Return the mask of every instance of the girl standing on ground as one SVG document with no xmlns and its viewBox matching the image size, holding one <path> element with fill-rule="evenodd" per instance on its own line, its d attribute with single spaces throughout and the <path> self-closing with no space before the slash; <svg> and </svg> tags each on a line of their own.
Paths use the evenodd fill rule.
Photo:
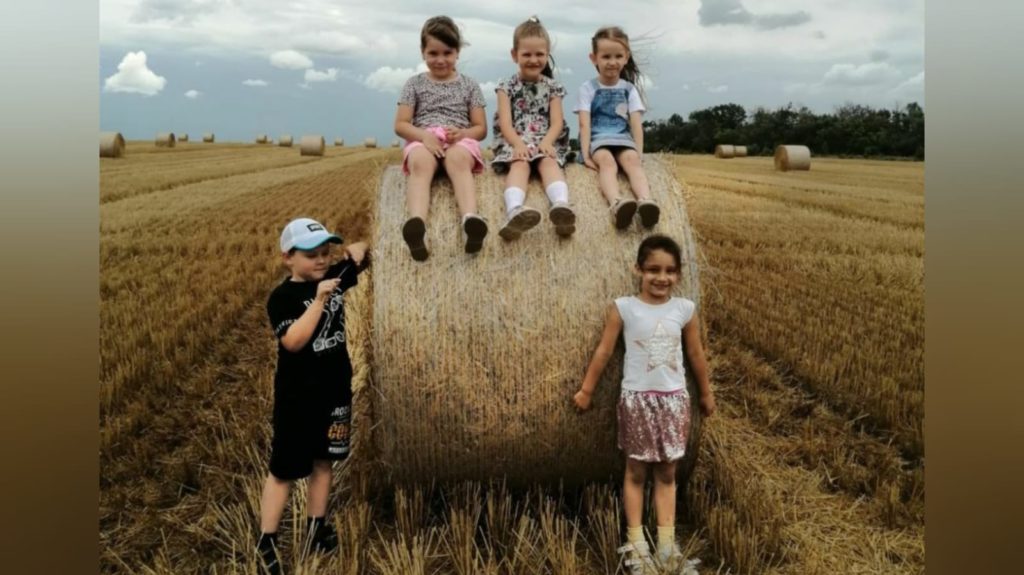
<svg viewBox="0 0 1024 575">
<path fill-rule="evenodd" d="M 645 110 L 643 95 L 637 86 L 640 72 L 631 52 L 628 37 L 619 27 L 606 27 L 598 30 L 592 38 L 592 51 L 589 56 L 598 72 L 598 77 L 587 81 L 581 87 L 576 111 L 579 121 L 581 157 L 586 166 L 599 172 L 599 186 L 610 206 L 616 229 L 628 228 L 637 212 L 644 227 L 652 227 L 659 221 L 660 209 L 651 197 L 648 181 L 641 165 L 643 146 L 642 114 Z M 631 187 L 639 202 L 620 197 L 617 173 L 620 166 L 627 176 Z"/>
<path fill-rule="evenodd" d="M 407 176 L 407 210 L 409 216 L 401 231 L 413 258 L 418 261 L 426 260 L 429 254 L 425 244 L 426 220 L 429 207 L 431 181 L 440 166 L 451 180 L 460 214 L 466 253 L 478 253 L 488 232 L 487 221 L 476 213 L 477 208 L 473 175 L 482 172 L 484 165 L 478 141 L 486 136 L 485 102 L 478 83 L 456 70 L 456 64 L 463 44 L 459 30 L 448 16 L 437 16 L 427 20 L 421 30 L 421 55 L 429 70 L 409 79 L 402 89 L 395 121 L 395 133 L 407 141 L 403 153 L 403 171 Z"/>
<path fill-rule="evenodd" d="M 649 466 L 654 470 L 654 503 L 658 527 L 657 562 L 674 570 L 682 568 L 684 573 L 693 573 L 694 562 L 683 558 L 675 539 L 676 464 L 685 454 L 691 419 L 690 399 L 685 380 L 684 353 L 700 390 L 700 409 L 706 417 L 715 411 L 715 400 L 708 381 L 707 365 L 700 337 L 700 322 L 694 301 L 681 297 L 673 297 L 672 292 L 680 277 L 681 259 L 679 244 L 665 235 L 652 235 L 641 242 L 634 270 L 640 281 L 639 295 L 618 298 L 608 306 L 602 338 L 589 365 L 581 389 L 574 395 L 574 404 L 581 410 L 589 410 L 593 392 L 622 332 L 625 343 L 623 378 L 617 410 L 619 447 L 627 456 L 623 495 L 623 503 L 627 524 L 627 543 L 618 551 L 626 555 L 626 565 L 633 574 L 648 573 L 654 565 L 642 528 L 644 490 Z"/>
<path fill-rule="evenodd" d="M 497 109 L 493 122 L 493 170 L 499 174 L 507 174 L 504 196 L 506 207 L 506 222 L 498 233 L 504 240 L 514 240 L 541 220 L 541 213 L 523 203 L 531 171 L 539 173 L 551 205 L 548 214 L 557 234 L 565 238 L 575 231 L 576 216 L 568 202 L 568 189 L 562 169 L 569 149 L 569 130 L 565 121 L 562 101 L 565 95 L 565 88 L 554 79 L 549 35 L 537 17 L 533 16 L 517 26 L 513 34 L 512 60 L 518 65 L 518 72 L 497 84 Z"/>
</svg>

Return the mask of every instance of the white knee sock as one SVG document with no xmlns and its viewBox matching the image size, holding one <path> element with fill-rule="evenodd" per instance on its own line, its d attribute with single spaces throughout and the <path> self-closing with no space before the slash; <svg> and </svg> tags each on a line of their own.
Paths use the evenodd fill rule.
<svg viewBox="0 0 1024 575">
<path fill-rule="evenodd" d="M 504 191 L 504 195 L 507 212 L 510 212 L 524 203 L 525 197 L 525 192 L 522 188 L 514 187 L 509 187 Z"/>
<path fill-rule="evenodd" d="M 568 203 L 568 188 L 566 182 L 562 181 L 558 181 L 550 184 L 546 189 L 546 193 L 551 203 L 561 202 Z"/>
</svg>

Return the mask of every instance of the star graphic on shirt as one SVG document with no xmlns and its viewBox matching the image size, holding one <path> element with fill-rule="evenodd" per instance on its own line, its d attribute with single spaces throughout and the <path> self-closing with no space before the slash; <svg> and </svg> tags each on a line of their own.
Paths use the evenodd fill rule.
<svg viewBox="0 0 1024 575">
<path fill-rule="evenodd" d="M 659 320 L 652 336 L 645 340 L 635 340 L 635 343 L 648 352 L 647 372 L 661 366 L 665 366 L 674 371 L 678 371 L 678 364 L 676 352 L 679 348 L 680 342 L 678 337 L 674 337 L 667 332 Z"/>
</svg>

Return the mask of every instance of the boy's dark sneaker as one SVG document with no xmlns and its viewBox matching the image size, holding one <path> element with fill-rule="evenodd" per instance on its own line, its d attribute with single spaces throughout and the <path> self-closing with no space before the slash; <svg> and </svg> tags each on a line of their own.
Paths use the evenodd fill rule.
<svg viewBox="0 0 1024 575">
<path fill-rule="evenodd" d="M 640 201 L 637 211 L 638 211 L 641 223 L 644 227 L 650 228 L 657 224 L 660 218 L 660 209 L 658 205 L 654 200 L 649 199 L 645 199 Z"/>
<path fill-rule="evenodd" d="M 417 217 L 412 217 L 407 220 L 402 228 L 402 235 L 410 250 L 412 258 L 416 261 L 425 261 L 429 255 L 424 239 L 426 229 L 424 219 Z"/>
<path fill-rule="evenodd" d="M 280 575 L 281 571 L 280 556 L 277 546 L 277 537 L 276 533 L 269 534 L 263 533 L 260 537 L 257 543 L 257 553 L 262 573 L 266 575 Z"/>
<path fill-rule="evenodd" d="M 311 550 L 316 553 L 329 553 L 338 548 L 338 535 L 331 521 L 326 518 L 308 518 L 308 524 L 307 537 L 309 537 Z"/>
</svg>

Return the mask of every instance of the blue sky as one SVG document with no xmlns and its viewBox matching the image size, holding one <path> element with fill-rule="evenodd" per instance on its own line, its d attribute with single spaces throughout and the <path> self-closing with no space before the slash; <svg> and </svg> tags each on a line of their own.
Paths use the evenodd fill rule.
<svg viewBox="0 0 1024 575">
<path fill-rule="evenodd" d="M 648 119 L 658 119 L 724 103 L 772 107 L 792 102 L 824 113 L 845 102 L 892 108 L 914 101 L 924 104 L 924 0 L 691 0 L 622 2 L 620 11 L 608 12 L 606 3 L 565 0 L 561 2 L 452 1 L 204 0 L 100 0 L 100 129 L 120 131 L 129 139 L 151 139 L 159 130 L 196 135 L 213 130 L 219 140 L 251 141 L 259 132 L 272 135 L 316 133 L 353 142 L 372 136 L 386 143 L 395 138 L 392 127 L 398 90 L 421 63 L 418 34 L 425 18 L 444 13 L 456 20 L 469 44 L 460 55 L 459 70 L 481 83 L 488 101 L 488 119 L 494 111 L 493 84 L 516 71 L 509 55 L 513 27 L 532 14 L 538 14 L 553 38 L 552 50 L 571 101 L 594 71 L 587 59 L 590 38 L 601 25 L 618 24 L 632 37 L 648 83 Z"/>
</svg>

